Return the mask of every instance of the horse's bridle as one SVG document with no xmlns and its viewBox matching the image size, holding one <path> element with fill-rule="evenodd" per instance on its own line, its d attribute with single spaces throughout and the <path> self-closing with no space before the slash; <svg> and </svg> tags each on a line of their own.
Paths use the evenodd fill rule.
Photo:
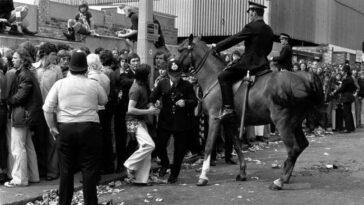
<svg viewBox="0 0 364 205">
<path fill-rule="evenodd" d="M 194 61 L 193 57 L 192 52 L 194 46 L 192 45 L 188 45 L 188 47 L 184 49 L 187 49 L 187 55 L 181 56 L 178 61 L 181 65 L 182 63 L 182 62 L 188 58 L 190 59 L 190 62 L 188 70 L 190 75 L 195 75 L 199 72 L 206 61 L 208 57 L 211 52 L 211 50 L 208 50 L 205 54 L 202 59 L 197 65 L 198 66 L 193 65 L 195 64 Z M 180 58 L 183 57 L 182 59 Z"/>
<path fill-rule="evenodd" d="M 178 61 L 180 65 L 188 56 L 190 59 L 189 70 L 189 74 L 191 75 L 195 75 L 200 71 L 202 67 L 205 63 L 209 55 L 212 51 L 211 49 L 206 52 L 202 59 L 197 65 L 196 67 L 192 64 L 194 64 L 192 52 L 193 47 L 192 45 L 188 45 L 188 47 L 183 49 L 187 49 L 188 54 L 184 56 L 180 56 Z M 216 80 L 212 85 L 208 87 L 206 91 L 201 98 L 197 96 L 198 100 L 201 101 L 209 94 L 213 87 L 216 87 L 214 86 L 218 85 L 218 81 Z M 181 58 L 182 57 L 184 58 Z"/>
</svg>

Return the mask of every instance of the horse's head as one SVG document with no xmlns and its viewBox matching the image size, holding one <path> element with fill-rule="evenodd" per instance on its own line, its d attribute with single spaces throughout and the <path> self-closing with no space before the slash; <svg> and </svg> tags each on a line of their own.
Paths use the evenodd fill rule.
<svg viewBox="0 0 364 205">
<path fill-rule="evenodd" d="M 179 54 L 178 61 L 179 65 L 182 67 L 184 72 L 189 74 L 193 74 L 197 72 L 201 67 L 204 62 L 208 56 L 210 50 L 207 46 L 203 41 L 201 41 L 199 37 L 195 38 L 194 38 L 192 34 L 191 34 L 188 39 L 187 39 L 180 44 L 178 50 Z"/>
</svg>

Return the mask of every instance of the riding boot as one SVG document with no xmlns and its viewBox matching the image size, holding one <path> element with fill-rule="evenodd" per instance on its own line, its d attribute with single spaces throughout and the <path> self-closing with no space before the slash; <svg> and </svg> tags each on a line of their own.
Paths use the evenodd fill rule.
<svg viewBox="0 0 364 205">
<path fill-rule="evenodd" d="M 232 86 L 231 86 L 227 84 L 220 84 L 222 96 L 223 105 L 223 109 L 221 115 L 217 117 L 218 119 L 222 120 L 233 116 L 234 115 L 233 102 L 233 93 Z"/>
</svg>

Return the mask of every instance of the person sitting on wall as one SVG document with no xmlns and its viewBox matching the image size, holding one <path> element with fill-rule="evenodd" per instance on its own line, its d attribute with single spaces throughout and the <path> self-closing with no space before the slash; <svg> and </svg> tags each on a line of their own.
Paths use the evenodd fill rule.
<svg viewBox="0 0 364 205">
<path fill-rule="evenodd" d="M 88 3 L 84 1 L 79 7 L 79 13 L 77 13 L 74 19 L 69 19 L 68 21 L 67 28 L 67 32 L 63 32 L 64 36 L 69 40 L 74 41 L 81 41 L 82 39 L 82 35 L 97 35 L 94 30 L 92 30 L 93 26 L 92 15 L 89 11 Z"/>
<path fill-rule="evenodd" d="M 28 7 L 26 6 L 19 6 L 15 8 L 14 5 L 13 0 L 1 0 L 0 3 L 0 33 L 3 33 L 6 29 L 7 26 L 10 27 L 8 34 L 15 35 L 24 35 L 22 34 L 33 35 L 37 32 L 33 32 L 28 29 L 29 24 L 25 19 L 28 13 Z"/>
</svg>

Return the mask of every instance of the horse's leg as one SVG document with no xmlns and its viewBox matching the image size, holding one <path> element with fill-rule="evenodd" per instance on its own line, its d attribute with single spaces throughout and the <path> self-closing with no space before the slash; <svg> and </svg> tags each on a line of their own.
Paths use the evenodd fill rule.
<svg viewBox="0 0 364 205">
<path fill-rule="evenodd" d="M 293 169 L 295 164 L 298 157 L 308 145 L 308 142 L 303 133 L 301 125 L 302 121 L 297 117 L 284 117 L 284 115 L 276 124 L 277 128 L 281 135 L 284 143 L 287 150 L 288 157 L 284 163 L 282 176 L 278 179 L 273 182 L 270 188 L 274 190 L 282 190 L 284 183 L 288 183 L 292 174 Z"/>
<path fill-rule="evenodd" d="M 210 167 L 211 153 L 215 142 L 216 140 L 218 130 L 219 132 L 220 121 L 215 119 L 215 117 L 211 115 L 209 115 L 209 123 L 208 136 L 206 141 L 205 148 L 204 159 L 202 168 L 198 183 L 195 185 L 199 186 L 203 186 L 207 185 L 208 181 L 207 173 L 208 173 Z"/>
<path fill-rule="evenodd" d="M 225 123 L 223 123 L 224 129 L 225 138 L 228 137 L 232 137 L 233 141 L 234 148 L 238 156 L 239 162 L 240 173 L 237 175 L 236 180 L 239 181 L 246 181 L 246 164 L 243 152 L 242 153 L 241 143 L 238 137 L 238 131 L 237 127 L 238 125 L 233 123 L 232 121 L 228 121 Z"/>
<path fill-rule="evenodd" d="M 309 143 L 303 132 L 302 127 L 303 126 L 299 125 L 295 128 L 294 133 L 294 135 L 296 144 L 294 145 L 291 161 L 286 160 L 284 164 L 283 171 L 284 171 L 282 177 L 284 183 L 289 183 L 296 161 L 299 156 L 309 144 Z"/>
</svg>

